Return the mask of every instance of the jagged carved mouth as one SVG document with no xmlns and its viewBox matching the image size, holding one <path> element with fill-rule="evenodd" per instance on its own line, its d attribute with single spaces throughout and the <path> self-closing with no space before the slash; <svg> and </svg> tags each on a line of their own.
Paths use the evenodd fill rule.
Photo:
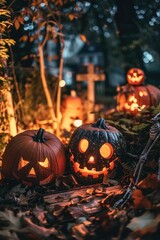
<svg viewBox="0 0 160 240">
<path fill-rule="evenodd" d="M 54 178 L 54 174 L 52 174 L 46 178 L 42 179 L 43 180 L 38 180 L 36 176 L 34 175 L 30 175 L 32 174 L 28 175 L 27 176 L 27 177 L 22 180 L 22 182 L 29 186 L 33 186 L 31 185 L 37 182 L 40 184 L 38 185 L 43 185 L 47 184 Z M 35 179 L 35 182 L 32 180 Z"/>
<path fill-rule="evenodd" d="M 113 161 L 110 163 L 110 167 L 109 168 L 103 167 L 103 169 L 99 171 L 98 171 L 94 168 L 93 167 L 90 171 L 87 167 L 82 168 L 84 169 L 80 168 L 80 164 L 78 162 L 74 162 L 74 158 L 73 153 L 70 158 L 70 160 L 73 166 L 75 172 L 77 173 L 81 173 L 81 175 L 85 177 L 92 176 L 93 178 L 97 178 L 101 175 L 107 175 L 109 170 L 112 170 L 114 167 L 114 161 L 118 159 L 117 158 Z"/>
</svg>

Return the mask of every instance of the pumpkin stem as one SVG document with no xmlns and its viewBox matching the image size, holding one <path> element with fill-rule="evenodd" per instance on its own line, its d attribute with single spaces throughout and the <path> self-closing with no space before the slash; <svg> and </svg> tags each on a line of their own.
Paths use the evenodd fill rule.
<svg viewBox="0 0 160 240">
<path fill-rule="evenodd" d="M 108 129 L 108 126 L 107 128 L 106 123 L 104 119 L 103 118 L 99 118 L 97 122 L 94 124 L 92 124 L 92 127 L 104 129 Z"/>
<path fill-rule="evenodd" d="M 43 137 L 44 129 L 40 128 L 37 133 L 33 138 L 33 140 L 37 142 L 44 143 L 45 142 Z"/>
</svg>

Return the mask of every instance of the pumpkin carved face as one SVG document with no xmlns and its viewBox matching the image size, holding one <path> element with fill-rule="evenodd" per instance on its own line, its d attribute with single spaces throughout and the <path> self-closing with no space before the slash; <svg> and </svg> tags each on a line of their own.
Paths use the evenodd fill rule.
<svg viewBox="0 0 160 240">
<path fill-rule="evenodd" d="M 55 180 L 59 175 L 63 174 L 65 167 L 66 159 L 65 152 L 65 148 L 59 139 L 52 133 L 46 132 L 43 129 L 39 129 L 39 131 L 35 130 L 28 130 L 19 134 L 12 138 L 12 139 L 8 144 L 6 148 L 2 157 L 2 172 L 5 178 L 12 178 L 14 177 L 22 182 L 27 185 L 42 185 L 47 184 Z"/>
<path fill-rule="evenodd" d="M 117 88 L 117 93 L 118 91 L 117 98 L 117 110 L 120 111 L 124 111 L 134 115 L 140 112 L 145 109 L 149 109 L 152 106 L 157 106 L 160 102 L 160 89 L 152 85 L 145 85 L 140 83 L 143 83 L 142 78 L 144 81 L 143 73 L 144 75 L 143 70 L 137 69 L 137 73 L 136 73 L 134 69 L 132 69 L 128 71 L 134 74 L 136 76 L 132 78 L 131 73 L 129 76 L 127 73 L 127 76 L 128 84 Z M 138 72 L 142 71 L 143 72 L 138 75 L 138 73 Z"/>
<path fill-rule="evenodd" d="M 144 81 L 145 75 L 143 71 L 141 69 L 137 68 L 131 68 L 127 73 L 127 80 L 129 84 L 134 85 L 139 85 L 143 83 Z"/>
<path fill-rule="evenodd" d="M 69 154 L 72 172 L 76 177 L 79 182 L 85 184 L 89 184 L 101 182 L 103 181 L 104 176 L 108 175 L 108 172 L 114 168 L 114 162 L 119 159 L 119 154 L 124 151 L 124 140 L 121 133 L 115 128 L 111 126 L 107 126 L 104 119 L 100 118 L 95 124 L 84 124 L 76 129 L 71 137 L 69 145 Z"/>
</svg>

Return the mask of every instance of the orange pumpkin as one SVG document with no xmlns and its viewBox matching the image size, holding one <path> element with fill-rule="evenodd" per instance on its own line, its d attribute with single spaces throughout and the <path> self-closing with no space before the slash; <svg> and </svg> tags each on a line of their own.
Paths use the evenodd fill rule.
<svg viewBox="0 0 160 240">
<path fill-rule="evenodd" d="M 41 128 L 38 130 L 28 130 L 20 133 L 11 139 L 6 148 L 2 157 L 2 171 L 3 177 L 8 179 L 15 178 L 19 180 L 25 184 L 30 186 L 33 185 L 44 185 L 50 183 L 55 180 L 58 176 L 62 175 L 65 169 L 66 161 L 66 153 L 64 145 L 61 142 L 54 134 L 48 132 Z"/>
<path fill-rule="evenodd" d="M 131 68 L 127 73 L 127 80 L 129 84 L 134 85 L 138 85 L 143 84 L 145 76 L 144 72 L 142 72 L 144 71 L 138 68 Z"/>
<path fill-rule="evenodd" d="M 128 71 L 127 76 L 128 84 L 117 88 L 117 93 L 118 91 L 117 98 L 117 110 L 127 112 L 134 115 L 141 111 L 145 109 L 149 109 L 152 106 L 157 106 L 160 102 L 160 89 L 152 85 L 145 85 L 143 84 L 144 78 L 144 73 L 141 69 L 137 69 L 136 72 L 132 67 L 132 69 Z"/>
<path fill-rule="evenodd" d="M 65 130 L 70 131 L 72 126 L 74 123 L 74 121 L 78 119 L 83 120 L 82 103 L 82 102 L 81 98 L 77 96 L 75 90 L 71 91 L 71 95 L 70 96 L 66 96 L 62 102 L 61 109 L 62 116 L 61 125 L 61 129 L 67 129 Z"/>
</svg>

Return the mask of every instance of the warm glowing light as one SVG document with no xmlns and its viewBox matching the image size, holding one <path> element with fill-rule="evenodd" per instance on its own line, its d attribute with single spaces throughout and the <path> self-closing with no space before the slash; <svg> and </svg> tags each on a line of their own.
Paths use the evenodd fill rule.
<svg viewBox="0 0 160 240">
<path fill-rule="evenodd" d="M 149 94 L 145 91 L 140 91 L 139 94 L 140 97 L 147 96 Z"/>
<path fill-rule="evenodd" d="M 128 80 L 134 83 L 135 82 L 139 83 L 141 80 L 143 76 L 140 75 L 139 77 L 136 73 L 133 73 L 133 76 L 128 76 Z"/>
<path fill-rule="evenodd" d="M 146 105 L 142 105 L 141 108 L 142 109 L 146 108 Z"/>
<path fill-rule="evenodd" d="M 137 68 L 132 68 L 128 71 L 127 75 L 127 79 L 129 84 L 138 85 L 142 84 L 144 80 L 144 73 L 141 69 Z"/>
<path fill-rule="evenodd" d="M 106 143 L 102 145 L 100 149 L 100 153 L 102 157 L 108 159 L 112 157 L 114 151 L 112 145 L 108 143 Z"/>
<path fill-rule="evenodd" d="M 130 109 L 130 107 L 128 103 L 125 103 L 124 106 L 126 109 Z"/>
<path fill-rule="evenodd" d="M 88 163 L 92 163 L 91 164 L 95 162 L 94 159 L 94 157 L 92 155 L 89 159 Z"/>
<path fill-rule="evenodd" d="M 36 174 L 34 168 L 32 167 L 28 175 L 34 175 L 35 177 Z"/>
<path fill-rule="evenodd" d="M 25 160 L 21 157 L 19 162 L 18 169 L 19 170 L 24 167 L 28 164 L 29 164 L 29 161 Z"/>
<path fill-rule="evenodd" d="M 66 84 L 65 80 L 60 80 L 59 85 L 60 87 L 64 87 Z"/>
<path fill-rule="evenodd" d="M 134 111 L 136 109 L 140 110 L 139 107 L 140 106 L 136 103 L 132 103 L 130 107 L 131 111 Z"/>
<path fill-rule="evenodd" d="M 141 111 L 146 108 L 146 105 L 139 106 L 138 103 L 134 102 L 133 101 L 130 105 L 127 103 L 124 104 L 125 109 L 128 110 L 132 111 L 133 113 L 135 110 L 140 111 Z"/>
<path fill-rule="evenodd" d="M 98 178 L 100 174 L 106 175 L 108 173 L 108 169 L 106 167 L 102 167 L 104 168 L 100 171 L 96 171 L 95 168 L 93 168 L 90 170 L 86 167 L 85 166 L 82 170 L 80 167 L 80 164 L 78 162 L 74 162 L 72 158 L 72 156 L 70 159 L 73 164 L 74 170 L 77 174 L 78 172 L 82 174 L 82 176 L 87 177 L 90 175 L 91 176 L 94 178 Z"/>
<path fill-rule="evenodd" d="M 103 169 L 99 171 L 96 171 L 95 167 L 94 169 L 93 167 L 90 171 L 87 167 L 82 168 L 84 169 L 80 168 L 80 164 L 78 162 L 74 162 L 73 158 L 74 159 L 73 155 L 72 154 L 70 158 L 70 159 L 73 165 L 74 169 L 75 172 L 77 173 L 81 173 L 83 177 L 84 176 L 85 177 L 92 176 L 94 179 L 99 177 L 99 175 L 104 174 L 102 175 L 106 175 L 108 174 L 108 170 L 111 169 L 115 168 L 114 167 L 114 162 L 118 160 L 118 158 L 117 158 L 110 163 L 110 168 L 103 167 Z"/>
<path fill-rule="evenodd" d="M 76 128 L 77 127 L 81 126 L 83 122 L 82 121 L 81 119 L 77 119 L 75 120 L 74 120 L 73 124 Z"/>
<path fill-rule="evenodd" d="M 79 145 L 79 151 L 82 153 L 86 152 L 87 148 L 88 150 L 89 143 L 87 139 L 81 139 Z"/>
<path fill-rule="evenodd" d="M 137 103 L 135 102 L 137 102 L 137 98 L 136 100 L 135 96 L 131 95 L 133 96 L 130 96 L 128 101 L 131 102 Z"/>
<path fill-rule="evenodd" d="M 47 157 L 44 162 L 38 162 L 39 164 L 40 165 L 45 168 L 49 168 L 49 161 Z"/>
</svg>

